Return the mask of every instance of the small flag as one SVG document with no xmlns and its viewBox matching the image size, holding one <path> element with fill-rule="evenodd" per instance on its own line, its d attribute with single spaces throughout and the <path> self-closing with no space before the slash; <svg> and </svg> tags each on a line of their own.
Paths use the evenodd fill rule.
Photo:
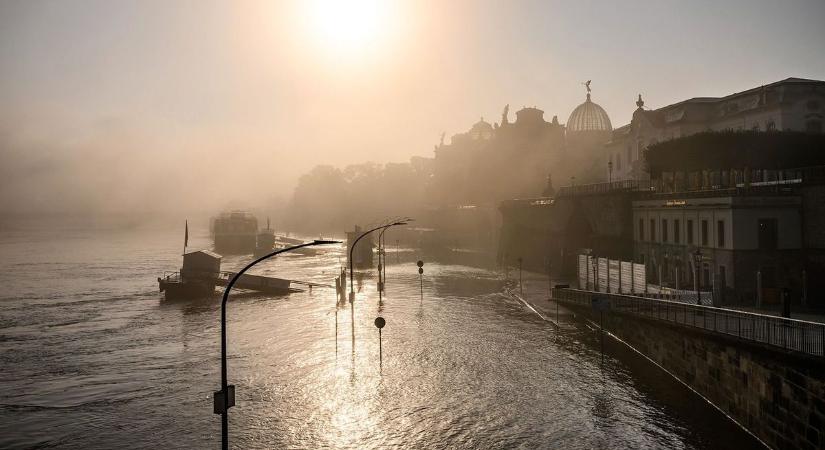
<svg viewBox="0 0 825 450">
<path fill-rule="evenodd" d="M 184 248 L 186 248 L 188 244 L 189 233 L 188 230 L 188 220 L 186 220 L 185 231 L 185 237 Z"/>
</svg>

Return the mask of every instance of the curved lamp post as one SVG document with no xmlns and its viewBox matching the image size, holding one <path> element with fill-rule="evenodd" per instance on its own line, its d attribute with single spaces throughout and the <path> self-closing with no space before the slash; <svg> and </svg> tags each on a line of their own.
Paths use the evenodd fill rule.
<svg viewBox="0 0 825 450">
<path fill-rule="evenodd" d="M 224 292 L 221 307 L 221 391 L 215 392 L 214 407 L 214 413 L 222 415 L 222 449 L 228 450 L 228 409 L 234 405 L 234 385 L 230 387 L 227 383 L 227 363 L 226 350 L 227 346 L 226 333 L 226 307 L 228 300 L 230 290 L 243 273 L 255 265 L 260 262 L 278 254 L 304 247 L 329 244 L 340 243 L 339 241 L 319 240 L 314 241 L 278 250 L 261 257 L 255 260 L 236 273 L 228 283 Z"/>
<path fill-rule="evenodd" d="M 352 244 L 349 251 L 350 289 L 349 301 L 353 304 L 355 295 L 354 291 L 353 278 L 353 251 L 357 242 L 374 231 L 400 225 L 405 225 L 408 223 L 405 221 L 398 221 L 393 223 L 376 227 L 365 232 L 358 237 Z"/>
<path fill-rule="evenodd" d="M 380 231 L 378 239 L 379 245 L 379 292 L 383 292 L 386 280 L 386 263 L 385 246 L 385 242 L 384 233 L 388 230 L 389 226 L 387 226 Z"/>
</svg>

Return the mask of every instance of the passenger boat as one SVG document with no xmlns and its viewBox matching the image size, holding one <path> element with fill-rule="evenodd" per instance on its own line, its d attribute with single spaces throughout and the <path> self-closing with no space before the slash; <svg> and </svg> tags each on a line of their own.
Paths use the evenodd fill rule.
<svg viewBox="0 0 825 450">
<path fill-rule="evenodd" d="M 257 218 L 249 212 L 241 211 L 233 211 L 223 213 L 212 219 L 211 230 L 214 242 L 214 251 L 223 254 L 251 254 L 255 251 L 257 238 L 258 226 Z"/>
</svg>

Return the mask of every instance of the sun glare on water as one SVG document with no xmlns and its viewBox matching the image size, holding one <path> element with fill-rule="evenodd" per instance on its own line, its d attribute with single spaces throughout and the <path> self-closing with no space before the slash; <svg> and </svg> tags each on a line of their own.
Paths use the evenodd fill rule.
<svg viewBox="0 0 825 450">
<path fill-rule="evenodd" d="M 386 45 L 396 17 L 395 2 L 388 0 L 313 0 L 306 2 L 305 17 L 310 28 L 309 32 L 315 36 L 320 47 L 338 57 L 369 53 L 374 51 Z"/>
</svg>

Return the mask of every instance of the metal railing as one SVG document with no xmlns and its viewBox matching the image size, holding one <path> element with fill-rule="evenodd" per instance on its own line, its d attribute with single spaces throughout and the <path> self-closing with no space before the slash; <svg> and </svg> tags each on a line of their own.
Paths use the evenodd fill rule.
<svg viewBox="0 0 825 450">
<path fill-rule="evenodd" d="M 818 356 L 825 356 L 825 324 L 713 307 L 688 304 L 640 297 L 558 288 L 552 291 L 553 300 L 591 307 L 593 297 L 609 298 L 610 312 L 617 312 L 670 322 L 715 333 L 738 337 L 744 340 Z"/>
<path fill-rule="evenodd" d="M 633 179 L 626 179 L 615 181 L 590 184 L 574 185 L 569 185 L 560 187 L 557 193 L 557 197 L 588 195 L 603 194 L 621 191 L 650 191 L 648 181 L 641 181 Z"/>
</svg>

